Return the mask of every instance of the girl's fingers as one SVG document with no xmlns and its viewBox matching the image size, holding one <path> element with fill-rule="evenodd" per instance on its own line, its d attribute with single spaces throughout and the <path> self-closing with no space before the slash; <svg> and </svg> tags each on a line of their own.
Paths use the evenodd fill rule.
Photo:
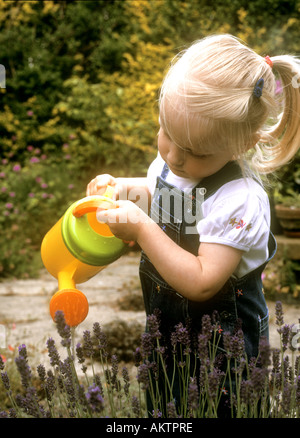
<svg viewBox="0 0 300 438">
<path fill-rule="evenodd" d="M 103 195 L 108 185 L 114 186 L 116 185 L 115 178 L 110 175 L 106 174 L 102 175 L 97 176 L 88 184 L 86 192 L 87 196 L 96 195 Z"/>
</svg>

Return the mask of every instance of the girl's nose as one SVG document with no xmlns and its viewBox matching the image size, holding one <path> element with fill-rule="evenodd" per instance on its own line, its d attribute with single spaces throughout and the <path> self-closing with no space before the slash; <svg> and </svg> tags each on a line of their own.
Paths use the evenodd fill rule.
<svg viewBox="0 0 300 438">
<path fill-rule="evenodd" d="M 168 160 L 169 164 L 175 166 L 173 167 L 178 167 L 183 165 L 184 163 L 184 151 L 175 145 L 172 145 L 168 153 Z"/>
</svg>

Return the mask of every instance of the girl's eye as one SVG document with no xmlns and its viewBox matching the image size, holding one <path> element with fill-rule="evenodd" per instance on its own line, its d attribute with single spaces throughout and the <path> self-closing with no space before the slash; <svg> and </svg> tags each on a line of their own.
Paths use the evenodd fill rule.
<svg viewBox="0 0 300 438">
<path fill-rule="evenodd" d="M 204 159 L 208 158 L 212 156 L 212 154 L 198 154 L 193 152 L 193 151 L 190 150 L 186 151 L 196 158 L 203 159 Z"/>
</svg>

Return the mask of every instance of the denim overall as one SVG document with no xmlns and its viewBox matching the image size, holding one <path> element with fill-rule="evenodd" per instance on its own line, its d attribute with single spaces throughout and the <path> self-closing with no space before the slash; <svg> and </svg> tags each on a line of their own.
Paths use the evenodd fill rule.
<svg viewBox="0 0 300 438">
<path fill-rule="evenodd" d="M 269 319 L 268 310 L 264 296 L 261 275 L 266 265 L 276 252 L 276 241 L 270 231 L 269 242 L 269 257 L 267 261 L 253 271 L 238 279 L 232 276 L 215 296 L 205 302 L 197 302 L 191 301 L 182 296 L 167 284 L 152 264 L 146 254 L 142 251 L 140 266 L 140 279 L 143 292 L 146 314 L 151 316 L 157 308 L 160 312 L 160 330 L 163 336 L 162 345 L 164 340 L 169 345 L 170 334 L 174 331 L 174 327 L 181 321 L 184 325 L 188 321 L 192 335 L 197 335 L 201 330 L 202 315 L 212 315 L 214 311 L 218 312 L 220 325 L 223 332 L 233 332 L 241 320 L 245 344 L 245 351 L 248 358 L 257 356 L 260 336 L 268 336 Z M 196 212 L 198 199 L 195 191 L 201 189 L 205 200 L 211 196 L 222 186 L 226 183 L 242 177 L 242 171 L 237 162 L 232 161 L 228 163 L 220 170 L 213 175 L 205 178 L 194 188 L 190 194 L 185 193 L 166 182 L 166 177 L 169 171 L 167 165 L 164 166 L 161 176 L 157 178 L 156 188 L 151 207 L 151 217 L 164 231 L 168 236 L 180 246 L 194 255 L 198 255 L 199 243 L 199 233 L 186 233 L 187 227 L 191 227 L 191 222 L 185 223 L 185 217 L 174 205 L 190 206 L 192 213 Z M 170 198 L 170 212 L 166 211 L 161 199 L 164 190 L 172 191 Z M 175 382 L 174 397 L 177 401 L 180 396 Z M 196 219 L 192 225 L 196 228 Z"/>
</svg>

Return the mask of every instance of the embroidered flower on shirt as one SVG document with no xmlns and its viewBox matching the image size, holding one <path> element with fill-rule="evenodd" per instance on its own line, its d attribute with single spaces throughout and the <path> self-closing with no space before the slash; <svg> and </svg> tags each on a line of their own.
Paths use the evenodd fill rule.
<svg viewBox="0 0 300 438">
<path fill-rule="evenodd" d="M 238 224 L 235 228 L 237 229 L 242 228 L 247 224 L 241 219 L 238 223 Z"/>
<path fill-rule="evenodd" d="M 234 226 L 236 223 L 237 225 L 236 218 L 231 218 L 229 222 L 230 225 Z"/>
<path fill-rule="evenodd" d="M 236 295 L 239 297 L 243 295 L 242 290 L 243 289 L 239 289 L 236 291 Z"/>
<path fill-rule="evenodd" d="M 248 231 L 252 228 L 252 224 L 251 223 L 247 225 L 246 227 L 246 221 L 245 223 L 243 219 L 236 220 L 238 219 L 236 217 L 229 219 L 229 225 L 236 228 L 237 229 L 241 229 L 245 227 L 246 231 Z"/>
</svg>

